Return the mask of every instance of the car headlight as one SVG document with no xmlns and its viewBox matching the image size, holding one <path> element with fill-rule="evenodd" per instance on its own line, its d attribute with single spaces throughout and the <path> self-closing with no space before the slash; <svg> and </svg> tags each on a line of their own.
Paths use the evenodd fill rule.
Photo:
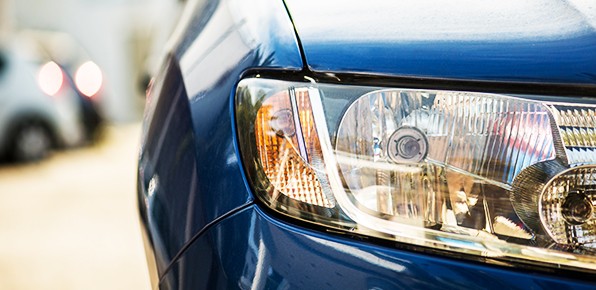
<svg viewBox="0 0 596 290">
<path fill-rule="evenodd" d="M 294 218 L 331 228 L 428 248 L 439 249 L 495 259 L 526 262 L 593 271 L 596 267 L 596 106 L 565 103 L 493 94 L 434 90 L 394 89 L 280 81 L 257 78 L 241 80 L 236 91 L 236 112 L 240 150 L 250 183 L 259 199 L 273 210 Z"/>
</svg>

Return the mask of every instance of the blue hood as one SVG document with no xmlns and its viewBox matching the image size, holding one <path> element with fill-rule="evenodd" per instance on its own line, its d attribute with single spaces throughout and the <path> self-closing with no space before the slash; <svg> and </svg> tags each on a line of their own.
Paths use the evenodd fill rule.
<svg viewBox="0 0 596 290">
<path fill-rule="evenodd" d="M 307 63 L 311 70 L 318 71 L 369 73 L 403 76 L 492 81 L 574 84 L 596 85 L 596 10 L 591 0 L 564 1 L 546 0 L 510 0 L 488 1 L 467 0 L 369 1 L 333 1 L 285 0 L 302 44 Z"/>
</svg>

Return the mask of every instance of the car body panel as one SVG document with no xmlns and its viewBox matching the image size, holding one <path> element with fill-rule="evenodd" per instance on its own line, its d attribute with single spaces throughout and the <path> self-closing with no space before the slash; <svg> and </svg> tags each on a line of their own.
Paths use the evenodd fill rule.
<svg viewBox="0 0 596 290">
<path fill-rule="evenodd" d="M 287 0 L 287 4 L 300 38 L 308 65 L 314 71 L 370 73 L 403 76 L 509 82 L 596 84 L 596 11 L 581 1 L 538 0 L 524 1 L 493 1 L 488 10 L 486 2 L 462 0 L 445 1 L 427 0 L 413 2 L 409 1 L 350 1 L 348 5 L 343 1 L 315 1 Z"/>
<path fill-rule="evenodd" d="M 315 289 L 376 287 L 386 289 L 443 287 L 448 288 L 496 288 L 594 287 L 593 283 L 577 281 L 560 276 L 444 258 L 438 256 L 387 248 L 305 229 L 276 219 L 258 209 L 240 161 L 234 112 L 234 94 L 237 83 L 244 76 L 259 77 L 258 71 L 301 79 L 320 72 L 368 74 L 372 78 L 382 74 L 386 82 L 393 77 L 414 77 L 421 84 L 433 85 L 433 79 L 441 78 L 493 82 L 563 83 L 594 86 L 595 60 L 596 42 L 588 18 L 567 25 L 567 30 L 554 35 L 546 33 L 543 39 L 530 41 L 524 38 L 537 30 L 502 39 L 492 38 L 507 33 L 500 31 L 470 39 L 462 37 L 439 39 L 432 32 L 432 25 L 422 30 L 421 40 L 400 39 L 375 21 L 398 16 L 391 10 L 391 1 L 344 5 L 287 0 L 305 53 L 301 54 L 290 18 L 282 1 L 213 0 L 192 2 L 170 44 L 169 52 L 160 71 L 149 90 L 139 158 L 138 194 L 142 225 L 146 233 L 149 264 L 157 265 L 152 276 L 162 280 L 162 288 L 191 289 L 262 288 L 266 289 L 307 288 Z M 358 21 L 333 22 L 327 17 L 337 11 L 351 16 L 363 12 Z M 378 31 L 376 38 L 358 39 L 367 31 Z M 377 5 L 376 14 L 366 12 L 370 7 L 363 5 Z M 506 16 L 515 11 L 505 7 L 501 12 Z M 574 24 L 581 23 L 579 32 L 575 31 Z M 422 1 L 428 5 L 441 1 Z M 410 24 L 403 29 L 415 27 L 413 20 Z"/>
<path fill-rule="evenodd" d="M 464 262 L 458 260 L 418 254 L 378 246 L 365 242 L 360 242 L 295 226 L 271 217 L 254 204 L 240 211 L 211 227 L 191 244 L 162 281 L 160 289 L 546 289 L 593 289 L 594 283 L 568 280 L 564 278 L 523 270 L 511 271 L 502 268 Z"/>
<path fill-rule="evenodd" d="M 199 1 L 194 13 L 197 17 L 181 26 L 185 27 L 176 47 L 175 54 L 179 61 L 189 98 L 194 99 L 202 97 L 203 93 L 212 89 L 222 87 L 222 78 L 234 72 L 238 75 L 238 68 L 258 67 L 277 68 L 294 70 L 303 68 L 302 60 L 293 28 L 282 1 L 262 1 L 220 0 L 222 1 Z"/>
<path fill-rule="evenodd" d="M 150 232 L 151 244 L 158 249 L 155 256 L 157 270 L 161 272 L 170 264 L 177 253 L 193 236 L 209 223 L 233 209 L 244 204 L 252 202 L 252 196 L 246 186 L 235 142 L 231 96 L 242 72 L 253 67 L 283 68 L 287 70 L 298 70 L 303 67 L 291 23 L 282 2 L 258 1 L 245 9 L 237 9 L 244 1 L 218 1 L 199 2 L 193 11 L 203 16 L 185 24 L 175 52 L 170 55 L 148 96 L 139 164 L 139 199 L 143 222 Z M 217 53 L 229 48 L 238 49 L 238 53 L 229 56 Z M 207 19 L 218 25 L 204 25 Z M 278 15 L 269 19 L 266 15 Z"/>
</svg>

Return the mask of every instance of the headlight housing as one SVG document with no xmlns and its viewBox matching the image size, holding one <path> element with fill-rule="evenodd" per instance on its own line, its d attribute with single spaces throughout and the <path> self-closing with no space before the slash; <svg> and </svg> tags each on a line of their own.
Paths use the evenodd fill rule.
<svg viewBox="0 0 596 290">
<path fill-rule="evenodd" d="M 561 103 L 493 94 L 451 91 L 399 89 L 292 82 L 255 78 L 241 80 L 236 91 L 236 113 L 241 154 L 251 184 L 258 198 L 273 210 L 291 217 L 327 227 L 419 246 L 499 259 L 522 261 L 592 271 L 596 269 L 596 107 L 584 104 Z"/>
</svg>

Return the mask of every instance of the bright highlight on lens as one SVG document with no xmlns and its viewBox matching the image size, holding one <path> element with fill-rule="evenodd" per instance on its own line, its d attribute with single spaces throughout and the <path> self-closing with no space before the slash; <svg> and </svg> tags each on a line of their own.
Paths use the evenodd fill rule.
<svg viewBox="0 0 596 290">
<path fill-rule="evenodd" d="M 249 78 L 238 85 L 237 107 L 240 146 L 250 179 L 258 197 L 270 207 L 289 216 L 337 229 L 347 229 L 351 232 L 415 245 L 485 257 L 509 259 L 596 270 L 596 136 L 596 107 L 591 105 L 554 103 L 493 94 L 466 92 L 402 89 L 386 89 L 318 84 L 306 84 Z"/>
<path fill-rule="evenodd" d="M 63 84 L 64 78 L 62 69 L 54 62 L 52 61 L 43 65 L 39 71 L 38 76 L 38 83 L 43 92 L 51 96 L 57 95 Z"/>
<path fill-rule="evenodd" d="M 76 85 L 80 92 L 86 96 L 91 97 L 98 93 L 102 86 L 103 78 L 101 70 L 95 63 L 91 61 L 87 61 L 78 68 L 75 75 L 75 81 Z"/>
</svg>

